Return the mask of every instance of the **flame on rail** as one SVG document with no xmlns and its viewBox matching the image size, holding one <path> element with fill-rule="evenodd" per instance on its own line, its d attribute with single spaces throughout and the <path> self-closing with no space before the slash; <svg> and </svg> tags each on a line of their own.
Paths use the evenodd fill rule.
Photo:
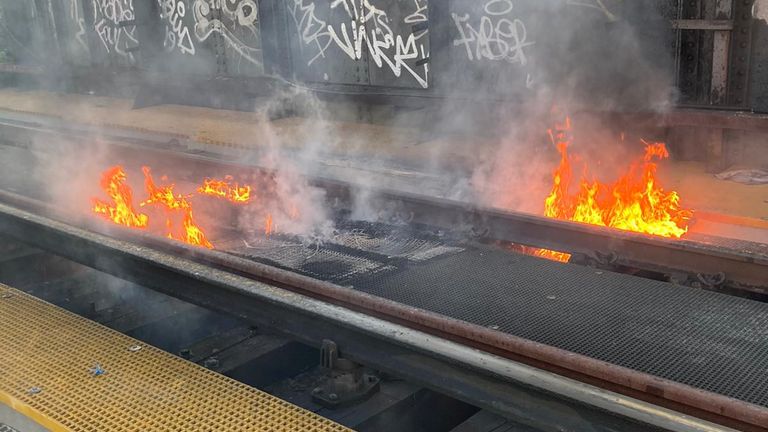
<svg viewBox="0 0 768 432">
<path fill-rule="evenodd" d="M 589 167 L 585 166 L 580 177 L 574 177 L 574 160 L 568 152 L 572 142 L 570 117 L 548 132 L 560 155 L 560 164 L 553 173 L 553 187 L 545 202 L 545 216 L 556 219 L 571 221 L 670 238 L 681 238 L 688 230 L 688 222 L 694 212 L 681 206 L 679 195 L 674 191 L 665 191 L 656 177 L 657 166 L 656 161 L 670 157 L 665 144 L 642 141 L 645 147 L 644 156 L 633 162 L 619 179 L 612 183 L 604 183 L 590 176 Z M 565 253 L 540 249 L 534 254 L 558 261 L 568 261 L 571 256 Z"/>
<path fill-rule="evenodd" d="M 102 176 L 100 186 L 111 199 L 112 203 L 109 203 L 96 198 L 92 199 L 92 209 L 95 213 L 116 224 L 134 228 L 145 229 L 148 225 L 148 216 L 134 211 L 132 191 L 130 187 L 127 183 L 127 176 L 124 170 L 121 166 L 115 166 L 105 171 Z"/>
<path fill-rule="evenodd" d="M 145 187 L 149 197 L 141 206 L 155 204 L 163 210 L 166 220 L 165 225 L 167 230 L 166 234 L 168 238 L 203 247 L 213 249 L 213 244 L 209 241 L 201 228 L 195 223 L 192 211 L 192 204 L 188 201 L 189 196 L 178 195 L 174 194 L 174 184 L 162 187 L 158 187 L 153 180 L 150 168 L 145 166 L 142 170 L 145 177 Z M 181 223 L 178 223 L 179 218 Z"/>
<path fill-rule="evenodd" d="M 207 178 L 204 181 L 202 186 L 197 189 L 200 194 L 212 196 L 224 199 L 236 204 L 243 204 L 248 203 L 251 199 L 251 187 L 247 185 L 241 186 L 238 183 L 234 182 L 232 176 L 227 176 L 222 180 Z"/>
<path fill-rule="evenodd" d="M 251 186 L 237 184 L 230 175 L 221 180 L 206 178 L 194 193 L 185 195 L 174 191 L 175 185 L 158 186 L 154 180 L 149 167 L 142 168 L 145 180 L 144 184 L 147 198 L 139 203 L 139 207 L 146 209 L 146 213 L 137 211 L 134 202 L 133 192 L 127 181 L 127 176 L 123 167 L 118 165 L 108 169 L 103 173 L 100 185 L 110 200 L 92 199 L 92 212 L 113 223 L 135 229 L 150 229 L 154 232 L 161 232 L 165 237 L 193 245 L 211 249 L 215 246 L 210 242 L 202 227 L 197 224 L 193 215 L 193 205 L 191 199 L 195 193 L 199 195 L 224 199 L 233 204 L 243 205 L 253 202 Z M 276 229 L 271 213 L 267 213 L 264 230 L 265 236 L 270 236 Z"/>
</svg>

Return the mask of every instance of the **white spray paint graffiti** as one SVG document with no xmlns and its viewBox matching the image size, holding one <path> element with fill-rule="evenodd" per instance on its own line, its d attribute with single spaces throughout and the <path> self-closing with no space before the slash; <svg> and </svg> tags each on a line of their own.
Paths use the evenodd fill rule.
<svg viewBox="0 0 768 432">
<path fill-rule="evenodd" d="M 262 60 L 260 44 L 260 33 L 258 25 L 258 6 L 255 0 L 195 0 L 193 4 L 195 23 L 195 35 L 198 41 L 202 42 L 208 39 L 211 34 L 215 32 L 221 34 L 227 44 L 248 61 L 254 64 L 261 64 Z"/>
<path fill-rule="evenodd" d="M 408 62 L 413 60 L 427 60 L 430 54 L 422 38 L 426 39 L 427 30 L 420 31 L 418 35 L 411 33 L 404 37 L 393 30 L 394 23 L 385 11 L 374 6 L 370 0 L 333 0 L 330 4 L 330 11 L 343 9 L 350 21 L 332 25 L 317 17 L 315 3 L 302 0 L 293 0 L 289 9 L 303 44 L 318 49 L 308 62 L 309 67 L 320 58 L 324 58 L 330 47 L 334 46 L 338 48 L 352 60 L 363 60 L 364 47 L 377 68 L 387 67 L 396 78 L 406 75 L 414 79 L 422 88 L 429 88 L 429 66 L 427 61 L 421 67 L 411 66 Z M 416 11 L 405 18 L 404 23 L 411 24 L 427 21 L 426 10 L 426 0 L 414 0 Z"/>
<path fill-rule="evenodd" d="M 485 15 L 480 18 L 480 23 L 477 29 L 470 23 L 470 14 L 458 15 L 452 12 L 452 17 L 461 37 L 454 40 L 454 46 L 464 46 L 468 57 L 472 61 L 487 60 L 498 61 L 502 60 L 523 66 L 527 65 L 528 60 L 524 49 L 536 43 L 527 40 L 527 31 L 525 25 L 521 20 L 516 18 L 512 19 L 508 18 L 513 10 L 512 0 L 489 0 L 484 7 Z"/>
<path fill-rule="evenodd" d="M 488 0 L 483 8 L 484 15 L 479 18 L 479 24 L 468 14 L 459 15 L 455 13 L 451 14 L 458 31 L 459 37 L 452 42 L 455 47 L 464 47 L 467 57 L 471 61 L 503 61 L 523 67 L 528 66 L 528 57 L 525 51 L 536 43 L 528 39 L 528 33 L 524 22 L 518 18 L 513 18 L 514 5 L 512 0 Z M 526 87 L 531 88 L 533 84 L 533 80 L 530 74 L 526 75 Z"/>
<path fill-rule="evenodd" d="M 77 27 L 77 31 L 75 35 L 75 39 L 77 43 L 83 50 L 88 51 L 88 46 L 85 37 L 86 34 L 85 21 L 81 14 L 82 7 L 79 0 L 70 0 L 70 6 L 69 13 L 70 19 L 74 22 Z"/>
<path fill-rule="evenodd" d="M 413 0 L 415 9 L 415 11 L 406 17 L 403 21 L 407 24 L 414 24 L 428 21 L 427 12 L 428 6 L 425 0 Z"/>
<path fill-rule="evenodd" d="M 96 33 L 108 53 L 115 53 L 133 60 L 133 55 L 129 49 L 138 46 L 138 41 L 135 35 L 136 28 L 135 25 L 126 25 L 123 23 L 134 20 L 134 15 L 133 0 L 93 0 L 92 4 L 93 8 L 93 20 Z"/>
<path fill-rule="evenodd" d="M 304 46 L 312 46 L 317 48 L 317 53 L 307 62 L 310 67 L 314 62 L 320 58 L 324 58 L 327 51 L 333 41 L 327 28 L 327 23 L 315 16 L 315 3 L 304 4 L 304 0 L 294 0 L 288 6 L 290 14 L 303 43 L 299 47 L 304 50 Z"/>
<path fill-rule="evenodd" d="M 163 45 L 166 50 L 171 51 L 178 49 L 182 54 L 195 55 L 196 50 L 188 28 L 184 21 L 187 11 L 187 5 L 181 0 L 157 0 L 160 7 L 160 18 L 166 21 L 165 30 L 165 36 Z"/>
<path fill-rule="evenodd" d="M 182 53 L 194 56 L 196 52 L 196 43 L 201 43 L 207 41 L 213 33 L 221 35 L 226 44 L 251 64 L 261 65 L 262 61 L 259 24 L 258 19 L 258 4 L 256 0 L 190 0 L 186 2 L 182 0 L 157 0 L 161 10 L 161 18 L 166 20 L 164 46 L 167 51 L 177 50 Z M 191 12 L 194 23 L 193 34 L 185 22 L 185 17 Z"/>
</svg>

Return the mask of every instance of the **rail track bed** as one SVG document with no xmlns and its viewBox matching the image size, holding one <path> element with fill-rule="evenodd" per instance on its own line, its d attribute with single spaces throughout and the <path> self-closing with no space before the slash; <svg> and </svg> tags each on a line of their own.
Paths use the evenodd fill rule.
<svg viewBox="0 0 768 432">
<path fill-rule="evenodd" d="M 389 191 L 373 191 L 376 198 L 396 209 L 388 223 L 359 221 L 349 218 L 352 186 L 332 179 L 310 179 L 334 203 L 335 236 L 322 241 L 233 229 L 238 211 L 220 214 L 212 251 L 121 228 L 52 205 L 47 186 L 12 175 L 0 186 L 18 193 L 0 191 L 0 234 L 9 240 L 0 270 L 4 282 L 131 335 L 313 409 L 322 375 L 315 364 L 337 350 L 372 372 L 387 398 L 386 407 L 363 414 L 324 407 L 323 415 L 359 430 L 378 430 L 396 407 L 409 430 L 423 413 L 443 404 L 452 413 L 438 430 L 451 430 L 480 417 L 495 425 L 500 415 L 540 431 L 552 424 L 583 430 L 716 430 L 719 426 L 761 431 L 768 422 L 768 383 L 765 376 L 768 305 L 760 301 L 767 285 L 768 253 L 764 244 L 695 236 L 683 241 L 673 241 L 549 220 Z M 236 176 L 259 168 L 205 156 L 148 147 L 144 141 L 111 138 L 110 148 L 121 162 L 171 158 L 181 180 L 186 172 L 226 171 Z M 7 151 L 40 152 L 39 141 L 24 134 L 61 134 L 61 142 L 47 151 L 60 152 L 71 146 L 69 133 L 11 124 L 17 135 L 4 143 Z M 515 252 L 513 243 L 571 252 L 589 265 L 555 263 Z M 697 278 L 708 290 L 685 286 Z M 356 410 L 370 402 L 355 402 Z"/>
</svg>

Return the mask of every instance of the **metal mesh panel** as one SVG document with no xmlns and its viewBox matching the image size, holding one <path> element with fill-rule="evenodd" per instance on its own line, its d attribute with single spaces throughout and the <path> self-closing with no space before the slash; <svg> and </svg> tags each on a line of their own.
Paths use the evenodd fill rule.
<svg viewBox="0 0 768 432">
<path fill-rule="evenodd" d="M 349 430 L 328 420 L 238 382 L 203 368 L 77 316 L 16 290 L 0 285 L 0 403 L 5 403 L 52 430 L 91 431 L 257 431 L 272 432 L 279 431 L 312 432 Z"/>
<path fill-rule="evenodd" d="M 311 243 L 302 242 L 300 238 L 278 235 L 266 237 L 259 233 L 246 234 L 244 238 L 217 241 L 218 247 L 232 253 L 301 273 L 315 278 L 338 283 L 346 283 L 351 280 L 394 271 L 406 262 L 425 262 L 435 258 L 461 252 L 463 248 L 446 244 L 435 236 L 417 235 L 407 229 L 362 222 L 346 222 L 333 238 Z"/>
<path fill-rule="evenodd" d="M 418 262 L 425 261 L 444 255 L 461 252 L 462 248 L 444 245 L 438 241 L 429 239 L 408 237 L 397 232 L 384 232 L 360 228 L 341 233 L 333 241 L 347 247 L 371 253 L 382 255 L 388 258 L 396 257 Z"/>
<path fill-rule="evenodd" d="M 768 407 L 768 305 L 721 294 L 677 286 L 652 280 L 572 265 L 566 265 L 492 248 L 450 244 L 438 237 L 376 224 L 345 222 L 334 242 L 320 247 L 306 247 L 296 242 L 271 239 L 254 240 L 245 251 L 239 246 L 235 252 L 276 262 L 282 267 L 328 281 L 340 283 L 377 296 L 671 380 L 759 405 Z M 750 248 L 749 253 L 761 253 Z"/>
<path fill-rule="evenodd" d="M 721 294 L 675 286 L 671 284 L 487 249 L 478 249 L 408 268 L 394 274 L 354 281 L 355 288 L 368 293 L 531 340 L 759 405 L 768 406 L 768 314 L 768 305 Z"/>
<path fill-rule="evenodd" d="M 224 249 L 252 259 L 295 271 L 313 277 L 333 282 L 342 283 L 354 276 L 365 275 L 370 275 L 380 272 L 395 269 L 389 265 L 360 256 L 355 256 L 327 249 L 318 245 L 304 245 L 296 242 L 274 238 L 255 237 L 248 240 L 240 240 L 232 241 L 219 245 Z"/>
</svg>

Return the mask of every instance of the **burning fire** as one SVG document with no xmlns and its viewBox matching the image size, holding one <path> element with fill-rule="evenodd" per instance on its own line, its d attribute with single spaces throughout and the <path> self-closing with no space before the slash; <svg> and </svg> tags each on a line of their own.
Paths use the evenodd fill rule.
<svg viewBox="0 0 768 432">
<path fill-rule="evenodd" d="M 545 203 L 545 213 L 547 217 L 672 238 L 681 238 L 688 230 L 688 221 L 692 216 L 692 211 L 681 207 L 679 195 L 673 191 L 667 192 L 660 186 L 656 176 L 657 165 L 655 160 L 669 158 L 665 144 L 642 142 L 645 146 L 645 153 L 642 159 L 633 162 L 621 177 L 613 183 L 604 183 L 596 179 L 588 180 L 589 169 L 585 166 L 580 178 L 574 178 L 573 160 L 569 154 L 569 148 L 573 140 L 570 134 L 571 122 L 567 117 L 565 123 L 557 126 L 549 134 L 561 157 L 559 165 L 553 174 L 553 188 Z M 536 255 L 559 261 L 569 261 L 570 254 L 546 250 L 537 250 Z"/>
<path fill-rule="evenodd" d="M 274 224 L 273 219 L 271 213 L 268 213 L 265 219 L 265 228 L 264 230 L 265 236 L 269 237 L 272 233 L 274 229 Z"/>
<path fill-rule="evenodd" d="M 241 187 L 238 183 L 232 183 L 233 178 L 230 176 L 226 176 L 224 180 L 220 180 L 207 178 L 204 181 L 202 186 L 197 191 L 202 194 L 222 198 L 236 204 L 244 204 L 249 202 L 251 198 L 251 187 L 246 185 Z"/>
<path fill-rule="evenodd" d="M 108 203 L 95 198 L 92 200 L 93 204 L 92 211 L 117 224 L 133 228 L 146 228 L 148 224 L 148 215 L 135 212 L 133 205 L 132 191 L 129 185 L 126 183 L 127 177 L 125 172 L 121 166 L 116 166 L 109 169 L 102 174 L 101 187 L 112 200 L 113 204 Z"/>
<path fill-rule="evenodd" d="M 165 237 L 194 245 L 212 249 L 214 245 L 208 240 L 204 231 L 194 220 L 192 203 L 189 199 L 193 196 L 174 193 L 175 185 L 159 186 L 155 183 L 149 167 L 143 167 L 147 199 L 140 203 L 140 207 L 150 209 L 149 214 L 153 215 L 158 211 L 166 219 L 162 229 Z M 127 181 L 127 176 L 123 167 L 118 165 L 108 169 L 103 173 L 100 186 L 111 199 L 111 203 L 94 198 L 92 210 L 95 213 L 116 224 L 138 229 L 147 229 L 156 218 L 134 210 L 133 192 Z M 201 195 L 221 198 L 235 204 L 246 204 L 251 202 L 251 187 L 247 185 L 240 186 L 231 176 L 227 176 L 222 180 L 206 178 L 196 192 Z M 271 214 L 268 214 L 265 223 L 265 235 L 270 235 L 275 229 Z M 161 180 L 166 181 L 164 176 Z"/>
<path fill-rule="evenodd" d="M 149 167 L 142 167 L 145 178 L 145 185 L 149 198 L 141 204 L 142 207 L 151 204 L 158 204 L 164 211 L 166 218 L 167 237 L 173 239 L 182 241 L 192 245 L 195 245 L 213 249 L 213 245 L 208 241 L 203 231 L 194 221 L 192 213 L 192 205 L 184 195 L 175 195 L 173 191 L 174 185 L 159 187 L 154 183 Z M 181 228 L 175 227 L 173 220 L 181 216 Z"/>
</svg>

